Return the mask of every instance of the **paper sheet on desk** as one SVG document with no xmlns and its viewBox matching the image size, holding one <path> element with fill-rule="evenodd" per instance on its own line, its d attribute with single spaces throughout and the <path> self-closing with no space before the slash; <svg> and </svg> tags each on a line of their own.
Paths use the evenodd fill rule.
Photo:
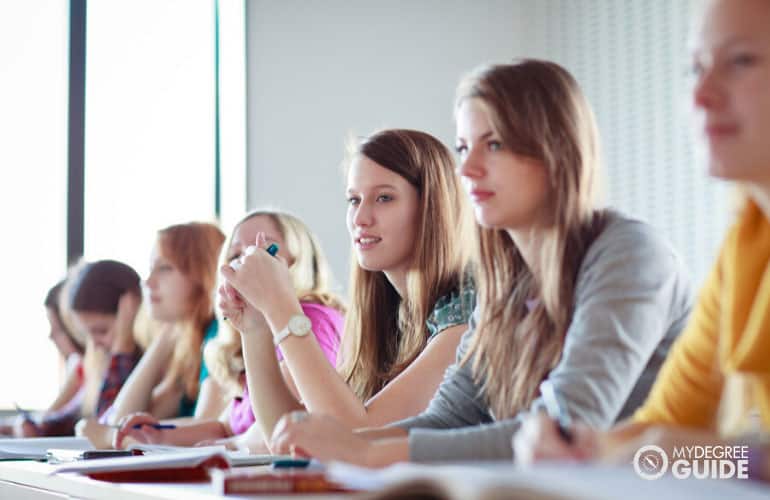
<svg viewBox="0 0 770 500">
<path fill-rule="evenodd" d="M 46 460 L 48 449 L 59 448 L 57 449 L 86 450 L 93 450 L 94 448 L 88 439 L 81 437 L 46 437 L 42 438 L 22 438 L 0 439 L 0 460 Z"/>
<path fill-rule="evenodd" d="M 198 447 L 186 447 L 166 445 L 146 444 L 136 444 L 130 448 L 142 450 L 146 454 L 166 453 L 195 450 L 212 451 L 220 452 L 226 456 L 231 466 L 235 467 L 261 465 L 268 465 L 276 460 L 288 458 L 286 456 L 280 455 L 258 454 L 250 454 L 245 451 L 241 451 L 227 450 L 225 446 L 221 445 Z"/>
<path fill-rule="evenodd" d="M 639 478 L 630 466 L 607 466 L 584 464 L 547 464 L 527 469 L 515 467 L 509 462 L 478 463 L 439 465 L 399 464 L 379 470 L 374 470 L 334 462 L 328 466 L 327 475 L 330 479 L 347 487 L 373 491 L 368 500 L 388 500 L 411 495 L 430 494 L 430 498 L 453 500 L 494 499 L 499 498 L 586 499 L 671 500 L 686 498 L 710 499 L 739 498 L 743 500 L 768 500 L 768 488 L 752 481 L 740 480 L 680 480 L 667 476 L 653 482 Z"/>
</svg>

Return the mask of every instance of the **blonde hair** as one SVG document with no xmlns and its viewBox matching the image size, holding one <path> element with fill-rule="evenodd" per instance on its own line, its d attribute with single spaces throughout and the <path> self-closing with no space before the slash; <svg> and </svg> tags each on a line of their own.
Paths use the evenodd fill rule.
<svg viewBox="0 0 770 500">
<path fill-rule="evenodd" d="M 470 214 L 459 180 L 455 174 L 453 156 L 442 143 L 430 135 L 419 131 L 395 129 L 380 131 L 365 139 L 349 153 L 351 159 L 363 156 L 398 174 L 416 188 L 420 199 L 419 226 L 415 240 L 411 267 L 407 272 L 405 297 L 400 297 L 383 272 L 365 270 L 352 259 L 350 275 L 351 304 L 346 318 L 339 371 L 360 400 L 367 400 L 408 366 L 426 346 L 428 336 L 425 322 L 439 298 L 461 287 L 472 249 L 474 239 Z"/>
<path fill-rule="evenodd" d="M 206 329 L 214 318 L 214 296 L 217 280 L 217 258 L 225 237 L 219 228 L 212 223 L 193 222 L 184 224 L 173 225 L 158 231 L 157 242 L 162 255 L 166 258 L 192 283 L 193 289 L 188 317 L 181 321 L 179 325 L 182 331 L 173 353 L 170 365 L 161 384 L 171 380 L 180 384 L 186 396 L 192 400 L 197 400 L 199 388 L 199 377 L 201 361 L 201 347 Z"/>
<path fill-rule="evenodd" d="M 335 309 L 343 313 L 345 308 L 340 298 L 332 291 L 332 274 L 329 264 L 316 237 L 300 219 L 286 212 L 270 209 L 261 209 L 250 212 L 235 225 L 222 248 L 220 255 L 220 265 L 226 265 L 233 236 L 240 225 L 257 216 L 267 217 L 276 225 L 282 236 L 288 253 L 293 261 L 289 268 L 289 274 L 300 301 L 318 303 Z M 242 392 L 240 376 L 244 369 L 241 345 L 240 333 L 227 322 L 222 322 L 218 337 L 208 344 L 204 354 L 206 362 L 212 377 L 229 391 L 231 396 Z"/>
<path fill-rule="evenodd" d="M 534 271 L 527 266 L 520 252 L 504 229 L 479 228 L 477 289 L 480 315 L 473 340 L 462 362 L 473 360 L 472 367 L 476 382 L 482 385 L 491 410 L 497 418 L 507 418 L 528 407 L 537 395 L 540 382 L 555 367 L 561 356 L 565 334 L 572 317 L 577 275 L 586 250 L 604 226 L 605 215 L 594 208 L 595 185 L 599 167 L 598 133 L 593 113 L 573 77 L 563 68 L 553 63 L 534 60 L 525 60 L 515 64 L 484 67 L 465 77 L 457 89 L 456 108 L 465 100 L 475 99 L 482 105 L 506 148 L 518 155 L 536 160 L 547 170 L 550 182 L 552 219 L 542 236 Z"/>
</svg>

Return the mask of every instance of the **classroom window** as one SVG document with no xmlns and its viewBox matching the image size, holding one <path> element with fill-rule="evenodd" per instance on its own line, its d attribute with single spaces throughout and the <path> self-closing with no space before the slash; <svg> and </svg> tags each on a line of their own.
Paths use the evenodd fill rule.
<svg viewBox="0 0 770 500">
<path fill-rule="evenodd" d="M 0 265 L 2 279 L 3 347 L 0 352 L 0 408 L 10 408 L 14 402 L 27 407 L 42 407 L 52 401 L 56 391 L 59 372 L 56 350 L 48 338 L 48 326 L 43 307 L 46 292 L 64 274 L 66 237 L 66 181 L 68 4 L 60 0 L 30 2 L 3 2 L 0 6 L 0 133 L 3 145 L 0 149 L 0 210 L 2 214 L 3 236 Z"/>
</svg>

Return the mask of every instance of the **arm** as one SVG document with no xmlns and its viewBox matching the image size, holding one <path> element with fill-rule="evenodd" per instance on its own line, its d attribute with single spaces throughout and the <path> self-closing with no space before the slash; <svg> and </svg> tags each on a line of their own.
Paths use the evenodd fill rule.
<svg viewBox="0 0 770 500">
<path fill-rule="evenodd" d="M 46 412 L 54 412 L 60 409 L 75 397 L 80 389 L 82 381 L 81 380 L 81 376 L 78 369 L 72 369 L 68 375 L 65 382 L 56 398 Z"/>
<path fill-rule="evenodd" d="M 158 333 L 134 370 L 115 399 L 114 408 L 110 423 L 115 423 L 123 417 L 135 412 L 147 410 L 150 406 L 153 394 L 153 390 L 159 382 L 172 355 L 175 339 L 174 333 L 169 328 Z"/>
<path fill-rule="evenodd" d="M 200 419 L 204 420 L 214 418 L 225 410 L 227 406 L 221 386 L 209 376 L 204 379 L 200 386 L 199 393 L 195 410 L 195 419 Z"/>
<path fill-rule="evenodd" d="M 576 306 L 567 333 L 561 360 L 548 376 L 572 417 L 598 428 L 607 428 L 616 420 L 626 402 L 634 399 L 632 393 L 643 372 L 658 369 L 647 363 L 663 338 L 675 331 L 678 319 L 686 315 L 689 293 L 681 266 L 669 248 L 642 228 L 627 225 L 599 237 L 584 259 L 576 291 Z M 487 425 L 449 431 L 411 429 L 409 437 L 410 459 L 418 461 L 477 459 L 512 459 L 511 437 L 520 428 L 522 418 L 529 412 L 524 410 L 511 418 Z M 530 411 L 538 411 L 543 405 L 539 398 L 532 403 Z M 411 426 L 422 423 L 406 421 Z"/>
</svg>

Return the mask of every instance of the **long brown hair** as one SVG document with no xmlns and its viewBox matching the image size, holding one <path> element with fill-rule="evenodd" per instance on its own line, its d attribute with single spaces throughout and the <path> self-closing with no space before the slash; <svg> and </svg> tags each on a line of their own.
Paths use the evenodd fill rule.
<svg viewBox="0 0 770 500">
<path fill-rule="evenodd" d="M 351 262 L 350 283 L 351 302 L 346 318 L 339 371 L 356 394 L 363 400 L 370 398 L 411 363 L 425 347 L 428 337 L 425 322 L 437 300 L 451 291 L 460 288 L 473 246 L 473 235 L 469 211 L 457 177 L 454 173 L 454 162 L 451 153 L 439 140 L 418 130 L 383 130 L 365 139 L 350 152 L 349 157 L 363 156 L 400 175 L 416 188 L 420 201 L 419 226 L 415 240 L 411 266 L 407 273 L 405 298 L 401 298 L 383 272 L 364 270 L 353 258 Z"/>
<path fill-rule="evenodd" d="M 274 222 L 285 242 L 287 252 L 293 260 L 289 268 L 289 273 L 299 300 L 321 304 L 335 309 L 344 314 L 345 308 L 341 300 L 332 290 L 333 282 L 331 268 L 316 237 L 300 219 L 283 211 L 267 209 L 261 209 L 250 212 L 235 225 L 222 248 L 220 259 L 220 266 L 228 263 L 231 244 L 233 236 L 240 225 L 256 216 L 268 217 Z M 221 322 L 218 337 L 208 344 L 204 353 L 207 365 L 213 377 L 234 396 L 242 391 L 240 376 L 244 368 L 240 333 L 227 322 Z"/>
<path fill-rule="evenodd" d="M 509 417 L 529 406 L 538 393 L 538 385 L 560 359 L 565 335 L 572 316 L 577 274 L 587 248 L 604 226 L 604 214 L 594 209 L 595 186 L 599 165 L 598 132 L 593 114 L 576 81 L 566 70 L 554 63 L 534 60 L 525 60 L 515 64 L 485 67 L 464 78 L 457 91 L 456 108 L 466 99 L 476 99 L 487 112 L 493 128 L 500 136 L 505 146 L 518 155 L 536 160 L 547 170 L 550 183 L 552 223 L 543 233 L 534 272 L 526 264 L 519 250 L 505 229 L 479 228 L 479 267 L 477 281 L 480 315 L 473 341 L 462 363 L 471 360 L 475 380 L 483 386 L 490 408 L 497 418 Z"/>
<path fill-rule="evenodd" d="M 175 347 L 170 366 L 165 375 L 164 380 L 178 380 L 189 399 L 196 400 L 199 388 L 199 376 L 201 361 L 201 347 L 206 329 L 214 318 L 214 295 L 217 279 L 217 259 L 225 236 L 215 224 L 196 222 L 190 223 L 173 225 L 159 231 L 157 238 L 160 251 L 193 285 L 189 314 L 179 325 L 183 330 Z"/>
</svg>

